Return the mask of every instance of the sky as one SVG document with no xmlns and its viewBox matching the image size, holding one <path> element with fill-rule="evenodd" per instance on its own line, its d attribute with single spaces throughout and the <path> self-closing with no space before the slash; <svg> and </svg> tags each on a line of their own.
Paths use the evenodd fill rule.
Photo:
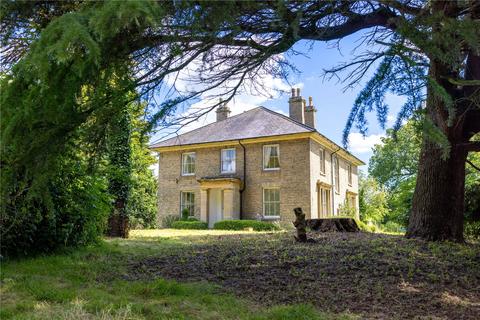
<svg viewBox="0 0 480 320">
<path fill-rule="evenodd" d="M 320 42 L 298 42 L 293 49 L 304 54 L 296 55 L 287 53 L 284 57 L 298 69 L 299 73 L 290 75 L 289 84 L 283 80 L 267 76 L 261 79 L 260 83 L 266 87 L 270 88 L 271 97 L 263 96 L 256 96 L 246 93 L 241 93 L 228 103 L 233 115 L 238 114 L 253 108 L 260 106 L 288 115 L 288 101 L 292 87 L 297 87 L 301 89 L 301 94 L 307 101 L 310 95 L 313 99 L 313 103 L 317 110 L 316 117 L 318 131 L 338 144 L 342 146 L 342 135 L 347 119 L 356 97 L 374 70 L 365 76 L 362 82 L 352 88 L 345 89 L 345 83 L 341 83 L 338 79 L 327 79 L 323 77 L 323 71 L 351 60 L 355 52 L 353 50 L 357 47 L 360 35 L 353 35 L 342 40 L 338 48 L 331 44 Z M 364 137 L 353 129 L 350 134 L 348 150 L 368 164 L 369 159 L 372 154 L 372 147 L 376 144 L 381 143 L 380 138 L 385 135 L 385 130 L 381 128 L 373 112 L 367 118 L 369 122 L 368 135 Z M 388 94 L 386 101 L 390 108 L 387 120 L 387 128 L 392 126 L 396 118 L 397 113 L 403 103 L 403 98 Z M 181 129 L 180 133 L 189 131 L 215 121 L 215 111 Z M 359 47 L 356 52 L 357 54 L 366 49 L 371 50 L 376 47 Z M 161 132 L 152 137 L 152 141 L 157 140 L 165 134 Z M 192 104 L 194 108 L 203 105 L 205 100 Z M 361 169 L 366 170 L 366 165 Z"/>
</svg>

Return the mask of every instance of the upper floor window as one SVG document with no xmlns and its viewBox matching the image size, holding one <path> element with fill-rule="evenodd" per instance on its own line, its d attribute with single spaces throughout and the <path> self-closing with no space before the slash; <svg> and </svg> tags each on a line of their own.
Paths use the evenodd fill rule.
<svg viewBox="0 0 480 320">
<path fill-rule="evenodd" d="M 232 148 L 233 149 L 222 149 L 221 152 L 221 173 L 234 173 L 236 170 L 236 150 Z"/>
<path fill-rule="evenodd" d="M 194 175 L 195 173 L 195 163 L 196 155 L 193 151 L 188 153 L 183 153 L 182 156 L 182 175 L 185 176 Z"/>
<path fill-rule="evenodd" d="M 280 215 L 280 190 L 277 188 L 270 188 L 266 189 L 263 189 L 263 213 L 265 217 L 279 217 Z"/>
<path fill-rule="evenodd" d="M 319 152 L 320 168 L 320 172 L 321 174 L 325 174 L 325 151 L 324 149 L 320 149 Z"/>
<path fill-rule="evenodd" d="M 334 176 L 335 192 L 338 193 L 340 192 L 340 179 L 339 174 L 340 176 L 340 170 L 339 161 L 338 157 L 335 157 L 334 160 Z"/>
<path fill-rule="evenodd" d="M 263 146 L 263 166 L 264 170 L 277 170 L 280 168 L 279 157 L 279 146 L 278 144 L 276 145 L 267 145 Z"/>
<path fill-rule="evenodd" d="M 348 183 L 351 187 L 353 179 L 352 174 L 352 165 L 350 164 L 347 165 L 348 175 Z"/>
</svg>

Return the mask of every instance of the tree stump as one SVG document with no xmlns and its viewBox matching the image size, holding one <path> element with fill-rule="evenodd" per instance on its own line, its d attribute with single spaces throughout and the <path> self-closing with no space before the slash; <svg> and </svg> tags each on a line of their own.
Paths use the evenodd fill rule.
<svg viewBox="0 0 480 320">
<path fill-rule="evenodd" d="M 308 219 L 306 222 L 307 226 L 313 231 L 320 232 L 359 232 L 360 230 L 354 218 L 327 218 L 325 219 Z"/>
<path fill-rule="evenodd" d="M 297 231 L 297 236 L 296 234 L 295 239 L 299 242 L 307 242 L 306 228 L 307 224 L 305 217 L 305 215 L 300 207 L 294 209 L 294 213 L 296 217 L 296 219 L 293 223 Z"/>
</svg>

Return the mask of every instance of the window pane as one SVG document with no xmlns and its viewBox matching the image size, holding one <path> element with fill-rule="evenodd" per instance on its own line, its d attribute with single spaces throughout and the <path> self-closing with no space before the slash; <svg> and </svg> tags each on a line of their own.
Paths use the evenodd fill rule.
<svg viewBox="0 0 480 320">
<path fill-rule="evenodd" d="M 235 172 L 235 150 L 233 149 L 224 149 L 226 150 L 222 150 L 221 169 L 222 172 Z"/>
<path fill-rule="evenodd" d="M 182 155 L 182 174 L 194 174 L 195 172 L 195 153 L 187 153 Z"/>
<path fill-rule="evenodd" d="M 279 216 L 280 214 L 280 198 L 279 189 L 264 189 L 264 215 L 267 216 Z"/>
<path fill-rule="evenodd" d="M 190 217 L 194 215 L 194 211 L 195 199 L 194 201 L 195 196 L 193 192 L 182 192 L 181 195 L 181 213 L 180 211 L 181 215 L 184 209 L 188 209 Z"/>
<path fill-rule="evenodd" d="M 275 168 L 279 168 L 279 150 L 278 146 L 264 146 L 264 168 L 270 169 Z"/>
</svg>

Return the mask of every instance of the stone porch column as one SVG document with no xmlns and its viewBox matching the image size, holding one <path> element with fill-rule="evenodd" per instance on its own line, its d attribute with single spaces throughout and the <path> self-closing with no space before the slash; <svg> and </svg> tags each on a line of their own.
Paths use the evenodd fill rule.
<svg viewBox="0 0 480 320">
<path fill-rule="evenodd" d="M 223 216 L 224 220 L 231 220 L 233 219 L 234 199 L 234 190 L 232 189 L 224 189 L 223 192 Z"/>
<path fill-rule="evenodd" d="M 208 189 L 201 189 L 200 192 L 200 220 L 204 222 L 208 222 Z"/>
</svg>

